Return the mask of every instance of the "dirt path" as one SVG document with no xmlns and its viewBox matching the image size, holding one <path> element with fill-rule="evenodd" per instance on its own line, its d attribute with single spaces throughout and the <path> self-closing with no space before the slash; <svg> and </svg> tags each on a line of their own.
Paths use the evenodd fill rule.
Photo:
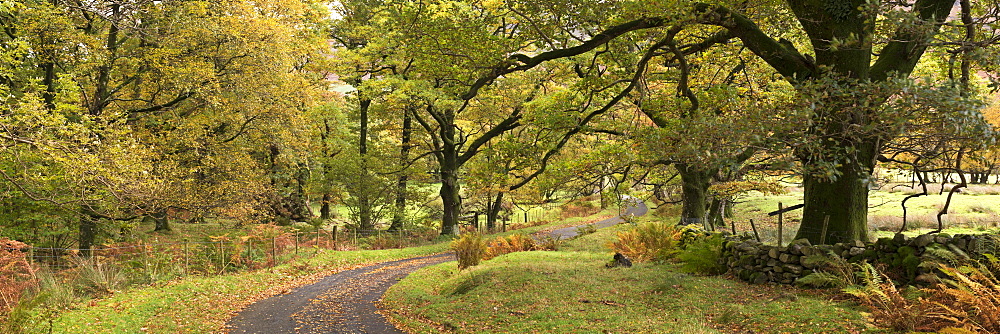
<svg viewBox="0 0 1000 334">
<path fill-rule="evenodd" d="M 410 273 L 422 267 L 454 260 L 454 255 L 449 253 L 388 262 L 341 272 L 324 278 L 315 283 L 298 288 L 287 294 L 271 297 L 251 305 L 229 321 L 227 326 L 232 334 L 255 333 L 260 334 L 317 333 L 404 333 L 386 321 L 378 312 L 374 302 L 380 299 L 387 289 Z M 553 230 L 549 235 L 562 239 L 572 238 L 577 235 L 577 226 Z M 642 216 L 648 212 L 647 205 L 635 199 L 635 204 L 625 211 L 624 215 Z M 590 224 L 598 228 L 608 227 L 624 221 L 619 216 Z"/>
</svg>

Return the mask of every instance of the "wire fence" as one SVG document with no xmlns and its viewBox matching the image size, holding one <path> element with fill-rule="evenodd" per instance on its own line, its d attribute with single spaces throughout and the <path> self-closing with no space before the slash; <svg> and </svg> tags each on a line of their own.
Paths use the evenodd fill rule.
<svg viewBox="0 0 1000 334">
<path fill-rule="evenodd" d="M 143 241 L 125 242 L 94 247 L 90 249 L 30 247 L 3 250 L 9 252 L 18 251 L 25 255 L 32 268 L 43 268 L 55 272 L 77 268 L 83 265 L 113 265 L 125 269 L 142 271 L 162 276 L 178 276 L 216 274 L 241 270 L 272 267 L 299 257 L 317 253 L 320 249 L 331 250 L 381 249 L 399 248 L 430 243 L 438 234 L 433 231 L 401 230 L 351 230 L 335 228 L 331 230 L 318 230 L 306 232 L 252 233 L 245 236 L 215 236 L 203 241 L 158 242 Z"/>
</svg>

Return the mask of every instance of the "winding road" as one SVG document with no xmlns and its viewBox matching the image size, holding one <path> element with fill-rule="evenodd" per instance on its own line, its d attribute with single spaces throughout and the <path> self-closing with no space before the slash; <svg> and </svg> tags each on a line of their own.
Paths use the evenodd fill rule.
<svg viewBox="0 0 1000 334">
<path fill-rule="evenodd" d="M 339 333 L 404 333 L 388 322 L 377 310 L 374 302 L 379 300 L 389 287 L 409 274 L 423 267 L 454 260 L 453 253 L 435 255 L 392 261 L 345 271 L 326 277 L 312 284 L 295 289 L 287 294 L 274 296 L 252 304 L 227 322 L 228 332 L 234 334 Z M 631 204 L 622 216 L 641 216 L 648 212 L 647 206 L 639 200 L 630 197 Z M 553 238 L 568 239 L 577 236 L 577 226 L 553 230 L 550 234 Z M 604 228 L 623 222 L 622 218 L 614 217 L 590 224 L 598 228 Z"/>
</svg>

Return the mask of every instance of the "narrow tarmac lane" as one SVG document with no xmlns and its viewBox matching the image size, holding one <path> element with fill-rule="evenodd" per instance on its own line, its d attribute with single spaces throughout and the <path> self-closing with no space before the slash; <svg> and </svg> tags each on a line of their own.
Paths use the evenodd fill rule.
<svg viewBox="0 0 1000 334">
<path fill-rule="evenodd" d="M 382 315 L 378 314 L 374 302 L 378 300 L 389 287 L 410 273 L 426 266 L 454 260 L 454 255 L 449 253 L 430 256 L 393 261 L 341 272 L 324 278 L 317 282 L 294 290 L 287 294 L 275 296 L 250 305 L 227 323 L 231 333 L 281 334 L 292 333 L 404 333 L 388 323 Z"/>
<path fill-rule="evenodd" d="M 347 333 L 404 333 L 388 322 L 377 310 L 374 302 L 380 299 L 388 288 L 409 274 L 423 267 L 454 260 L 451 253 L 393 261 L 345 271 L 323 278 L 315 283 L 298 288 L 287 294 L 274 296 L 250 305 L 226 323 L 230 333 L 236 334 Z M 631 204 L 622 216 L 641 216 L 648 212 L 647 206 L 639 200 L 630 197 Z M 550 234 L 554 238 L 567 239 L 577 236 L 577 226 L 553 230 Z M 623 222 L 623 218 L 615 217 L 591 224 L 598 228 L 608 227 Z"/>
<path fill-rule="evenodd" d="M 559 239 L 570 239 L 578 235 L 578 228 L 583 226 L 590 225 L 594 226 L 597 229 L 605 228 L 624 222 L 623 217 L 633 216 L 638 217 L 646 214 L 649 210 L 645 203 L 638 199 L 633 197 L 627 197 L 626 199 L 631 205 L 623 212 L 621 216 L 614 217 L 600 221 L 594 223 L 557 229 L 549 233 L 551 237 Z"/>
</svg>

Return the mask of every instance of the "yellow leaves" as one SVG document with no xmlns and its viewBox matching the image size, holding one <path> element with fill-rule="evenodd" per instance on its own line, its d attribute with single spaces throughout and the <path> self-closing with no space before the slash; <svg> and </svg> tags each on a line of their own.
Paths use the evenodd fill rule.
<svg viewBox="0 0 1000 334">
<path fill-rule="evenodd" d="M 729 182 L 723 182 L 711 185 L 709 188 L 709 192 L 715 196 L 724 197 L 734 196 L 751 191 L 757 191 L 766 194 L 774 195 L 781 194 L 786 192 L 785 188 L 776 182 L 770 181 L 731 181 Z"/>
</svg>

